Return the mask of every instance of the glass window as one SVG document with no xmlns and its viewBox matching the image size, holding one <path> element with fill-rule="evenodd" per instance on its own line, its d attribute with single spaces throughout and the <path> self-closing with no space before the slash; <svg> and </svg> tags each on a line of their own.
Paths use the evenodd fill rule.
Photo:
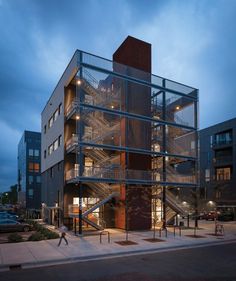
<svg viewBox="0 0 236 281">
<path fill-rule="evenodd" d="M 33 184 L 33 179 L 34 181 L 33 176 L 30 175 L 28 178 L 28 180 L 29 184 Z"/>
<path fill-rule="evenodd" d="M 48 153 L 49 155 L 52 154 L 53 150 L 53 145 L 50 145 L 48 148 Z"/>
<path fill-rule="evenodd" d="M 210 169 L 206 169 L 205 172 L 205 181 L 208 182 L 210 181 Z"/>
<path fill-rule="evenodd" d="M 37 149 L 34 150 L 34 155 L 35 157 L 39 157 L 39 150 Z"/>
<path fill-rule="evenodd" d="M 60 104 L 58 110 L 60 115 L 62 112 L 62 104 Z"/>
<path fill-rule="evenodd" d="M 51 166 L 50 171 L 50 176 L 52 179 L 53 175 L 53 168 Z"/>
<path fill-rule="evenodd" d="M 46 150 L 44 150 L 44 158 L 46 158 Z"/>
<path fill-rule="evenodd" d="M 58 109 L 54 112 L 53 117 L 53 118 L 54 123 L 57 119 L 59 115 L 59 109 Z"/>
<path fill-rule="evenodd" d="M 40 167 L 39 163 L 34 163 L 34 170 L 35 172 L 39 172 L 40 171 Z"/>
<path fill-rule="evenodd" d="M 29 197 L 33 197 L 33 189 L 29 189 L 28 192 Z"/>
<path fill-rule="evenodd" d="M 48 127 L 51 128 L 53 124 L 53 117 L 51 117 L 48 122 Z"/>
<path fill-rule="evenodd" d="M 44 134 L 46 134 L 46 125 L 44 125 Z"/>
<path fill-rule="evenodd" d="M 228 144 L 232 142 L 232 130 L 230 130 L 228 131 L 219 133 L 215 135 L 215 141 L 216 145 Z"/>
<path fill-rule="evenodd" d="M 230 180 L 231 178 L 231 169 L 230 167 L 227 167 L 223 168 L 217 168 L 216 171 L 216 179 L 217 181 L 226 180 Z"/>
<path fill-rule="evenodd" d="M 28 165 L 29 171 L 32 172 L 34 171 L 34 163 L 30 162 Z"/>
<path fill-rule="evenodd" d="M 29 149 L 28 154 L 29 156 L 33 156 L 34 154 L 34 153 L 33 149 Z"/>
<path fill-rule="evenodd" d="M 211 134 L 210 138 L 210 142 L 212 148 L 213 142 L 213 136 Z"/>
<path fill-rule="evenodd" d="M 36 182 L 39 183 L 41 183 L 41 176 L 37 176 L 36 178 Z"/>
<path fill-rule="evenodd" d="M 53 144 L 53 149 L 54 151 L 58 149 L 59 143 L 59 139 L 57 139 Z"/>
<path fill-rule="evenodd" d="M 59 147 L 62 143 L 62 136 L 60 135 L 58 139 L 58 145 Z"/>
</svg>

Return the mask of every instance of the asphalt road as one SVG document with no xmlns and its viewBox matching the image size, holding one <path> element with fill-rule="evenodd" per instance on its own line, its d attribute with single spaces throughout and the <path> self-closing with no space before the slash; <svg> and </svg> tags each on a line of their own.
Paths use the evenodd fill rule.
<svg viewBox="0 0 236 281">
<path fill-rule="evenodd" d="M 9 281 L 63 281 L 91 281 L 151 281 L 155 280 L 166 281 L 178 281 L 182 280 L 201 281 L 207 281 L 211 280 L 218 281 L 236 281 L 236 243 L 220 245 L 200 248 L 172 251 L 163 253 L 151 254 L 118 258 L 69 264 L 39 268 L 14 270 L 0 273 L 0 280 Z"/>
</svg>

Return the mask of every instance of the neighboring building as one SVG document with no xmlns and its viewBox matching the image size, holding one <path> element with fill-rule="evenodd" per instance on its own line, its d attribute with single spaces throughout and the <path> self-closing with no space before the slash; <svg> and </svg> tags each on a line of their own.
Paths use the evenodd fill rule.
<svg viewBox="0 0 236 281">
<path fill-rule="evenodd" d="M 236 219 L 236 118 L 211 126 L 200 131 L 200 184 L 201 198 L 203 202 L 203 209 L 204 207 L 204 203 L 206 208 L 216 208 L 224 210 L 230 210 L 234 212 Z"/>
<path fill-rule="evenodd" d="M 75 218 L 72 226 L 81 228 L 89 225 L 99 229 L 106 226 L 132 230 L 139 229 L 151 229 L 154 217 L 167 222 L 183 210 L 177 203 L 174 195 L 177 188 L 196 188 L 198 184 L 197 174 L 198 160 L 197 150 L 198 98 L 198 90 L 188 86 L 160 77 L 151 74 L 151 45 L 129 36 L 114 53 L 112 61 L 78 50 L 75 53 L 42 112 L 42 199 L 50 214 L 49 219 L 53 224 L 58 217 L 58 209 L 63 210 L 64 224 L 70 218 Z"/>
<path fill-rule="evenodd" d="M 21 139 L 18 145 L 18 203 L 27 208 L 28 209 L 40 209 L 41 207 L 41 163 L 41 133 L 37 132 L 28 131 L 24 131 Z"/>
</svg>

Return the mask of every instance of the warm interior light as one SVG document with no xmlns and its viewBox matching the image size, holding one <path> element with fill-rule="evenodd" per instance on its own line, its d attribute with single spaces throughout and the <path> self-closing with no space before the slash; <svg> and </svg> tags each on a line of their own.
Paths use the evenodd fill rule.
<svg viewBox="0 0 236 281">
<path fill-rule="evenodd" d="M 180 106 L 176 106 L 176 110 L 179 110 L 180 108 Z"/>
<path fill-rule="evenodd" d="M 80 118 L 80 116 L 78 115 L 76 115 L 76 120 L 79 120 Z"/>
<path fill-rule="evenodd" d="M 80 85 L 81 85 L 81 80 L 77 80 L 77 84 Z"/>
<path fill-rule="evenodd" d="M 114 109 L 114 105 L 111 105 L 111 108 Z"/>
</svg>

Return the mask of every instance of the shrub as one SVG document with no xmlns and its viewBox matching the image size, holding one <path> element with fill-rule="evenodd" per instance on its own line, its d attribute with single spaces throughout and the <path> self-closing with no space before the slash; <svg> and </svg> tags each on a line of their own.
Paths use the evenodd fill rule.
<svg viewBox="0 0 236 281">
<path fill-rule="evenodd" d="M 9 235 L 8 238 L 8 242 L 12 243 L 17 242 L 22 242 L 23 241 L 23 237 L 19 234 L 17 233 L 13 233 Z"/>
<path fill-rule="evenodd" d="M 40 241 L 45 239 L 44 235 L 43 234 L 39 232 L 35 232 L 35 233 L 31 235 L 28 239 L 30 241 Z"/>
<path fill-rule="evenodd" d="M 56 233 L 46 228 L 42 225 L 41 225 L 37 222 L 32 220 L 27 222 L 33 225 L 34 230 L 36 230 L 38 234 L 35 236 L 33 235 L 30 236 L 29 240 L 32 241 L 39 241 L 45 239 L 55 239 L 59 238 L 59 235 Z M 30 239 L 35 239 L 33 240 Z M 32 238 L 31 237 L 32 236 Z"/>
<path fill-rule="evenodd" d="M 59 238 L 59 234 L 58 233 L 52 232 L 50 231 L 47 235 L 47 239 L 55 239 Z"/>
</svg>

